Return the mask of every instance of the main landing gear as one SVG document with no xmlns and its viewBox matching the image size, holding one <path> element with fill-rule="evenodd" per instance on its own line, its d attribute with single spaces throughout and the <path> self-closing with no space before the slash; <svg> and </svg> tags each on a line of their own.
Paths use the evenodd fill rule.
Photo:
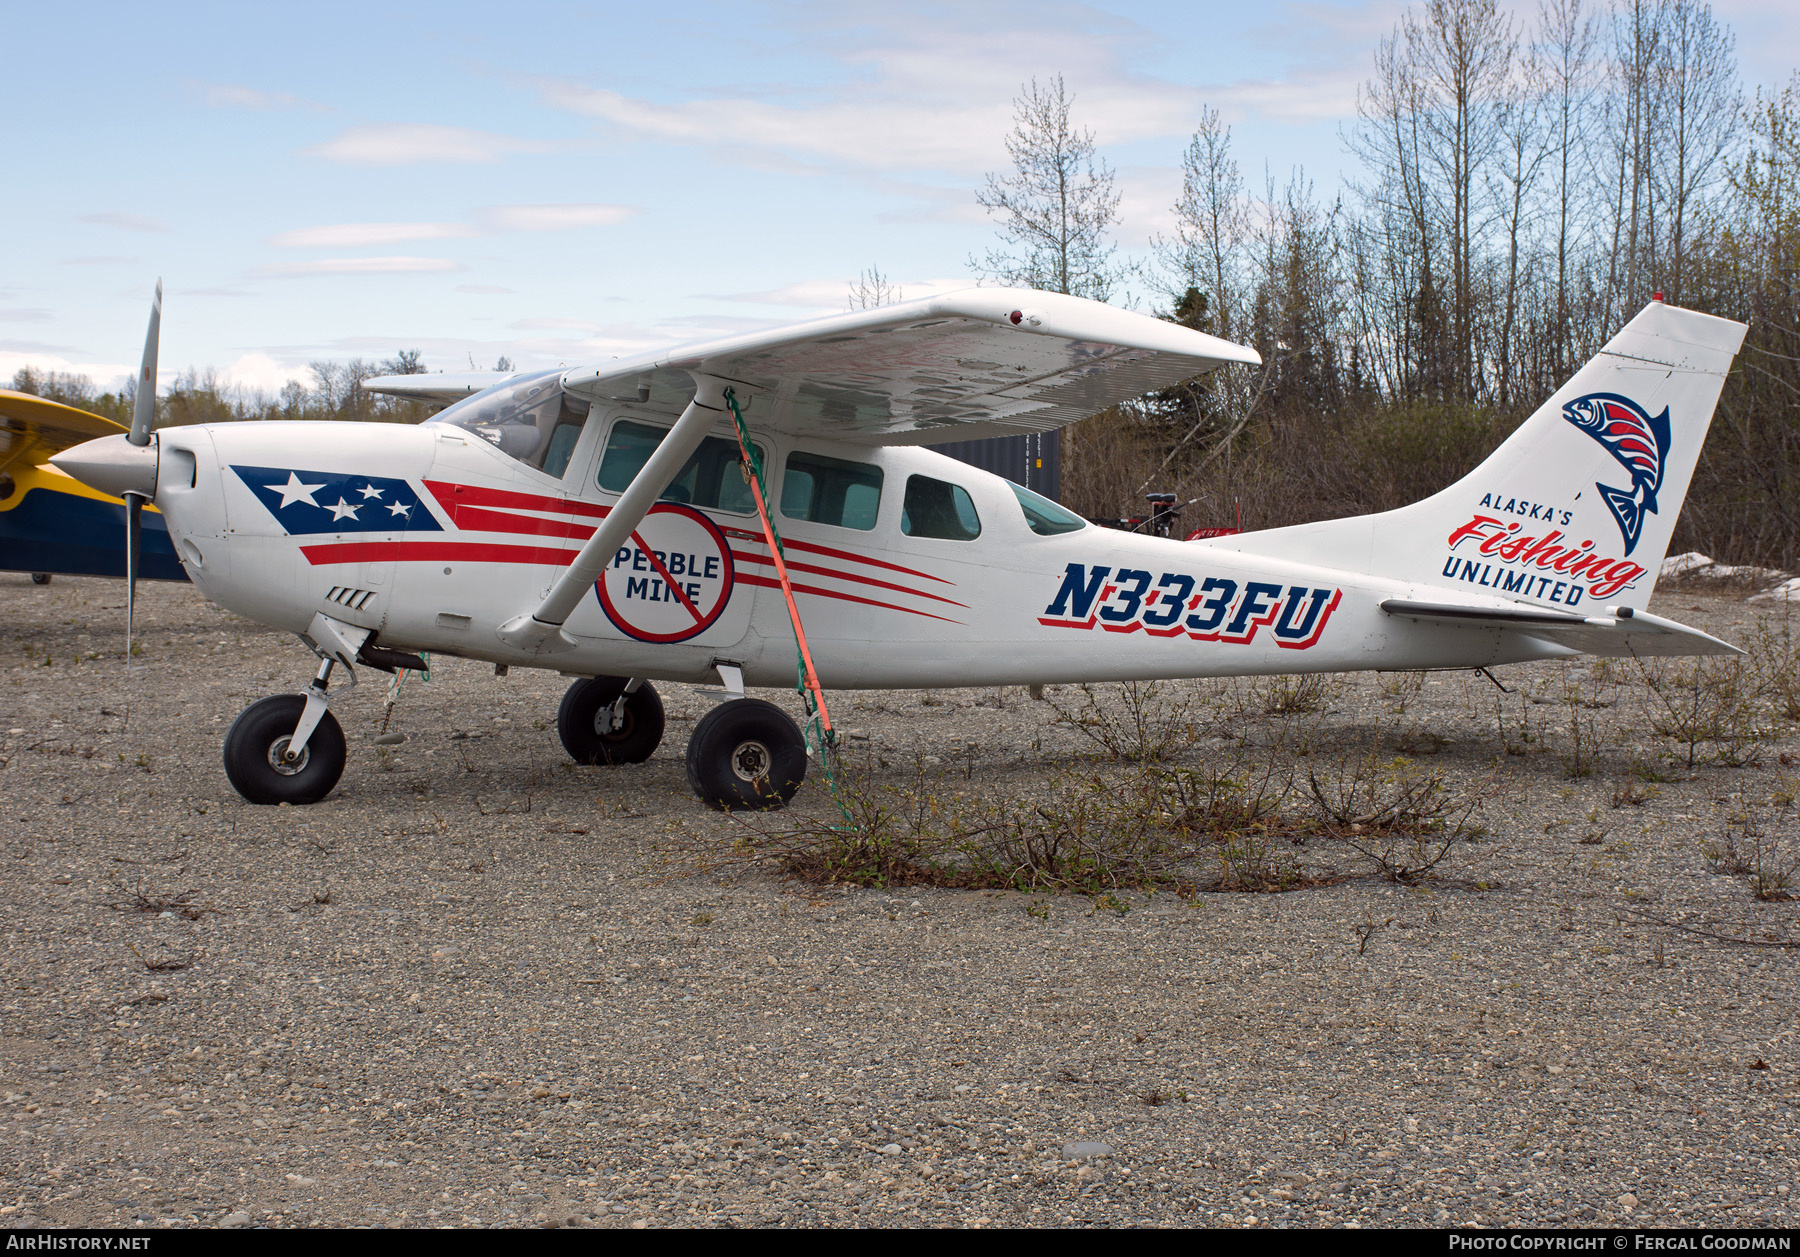
<svg viewBox="0 0 1800 1257">
<path fill-rule="evenodd" d="M 248 802 L 259 804 L 310 804 L 325 798 L 340 780 L 346 764 L 346 742 L 342 729 L 326 705 L 326 687 L 333 664 L 326 659 L 305 694 L 272 696 L 254 703 L 239 716 L 226 736 L 223 753 L 224 767 L 231 784 Z"/>
<path fill-rule="evenodd" d="M 664 734 L 665 718 L 660 698 L 651 684 L 638 678 L 596 677 L 576 682 L 567 690 L 558 711 L 557 730 L 563 745 L 575 762 L 585 765 L 611 765 L 643 762 L 655 751 Z"/>
<path fill-rule="evenodd" d="M 741 673 L 723 669 L 729 698 L 698 720 L 685 750 L 688 783 L 705 803 L 723 810 L 779 807 L 791 799 L 806 775 L 805 741 L 793 720 L 772 703 L 742 697 Z M 597 677 L 575 682 L 564 695 L 558 714 L 558 734 L 571 757 L 583 765 L 612 765 L 643 762 L 655 751 L 664 733 L 664 714 L 660 699 L 648 681 L 615 677 Z"/>
</svg>

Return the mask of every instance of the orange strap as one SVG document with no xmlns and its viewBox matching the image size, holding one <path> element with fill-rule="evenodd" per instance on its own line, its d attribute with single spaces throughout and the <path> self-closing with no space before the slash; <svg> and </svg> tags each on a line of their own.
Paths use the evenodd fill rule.
<svg viewBox="0 0 1800 1257">
<path fill-rule="evenodd" d="M 781 585 L 798 648 L 806 686 L 816 706 L 823 734 L 831 735 L 831 722 L 807 642 L 800 614 L 797 608 L 781 544 L 768 511 L 755 461 L 740 427 L 738 438 L 744 466 L 750 470 L 748 479 Z"/>
</svg>

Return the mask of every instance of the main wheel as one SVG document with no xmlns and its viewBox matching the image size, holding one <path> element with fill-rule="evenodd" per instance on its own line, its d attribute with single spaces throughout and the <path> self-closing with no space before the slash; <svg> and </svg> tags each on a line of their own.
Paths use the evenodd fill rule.
<svg viewBox="0 0 1800 1257">
<path fill-rule="evenodd" d="M 805 777 L 806 767 L 805 742 L 797 725 L 779 708 L 765 701 L 747 698 L 726 701 L 711 709 L 695 726 L 685 753 L 689 784 L 703 801 L 722 810 L 777 807 L 789 801 Z"/>
<path fill-rule="evenodd" d="M 31 576 L 32 583 L 36 585 L 43 586 L 51 584 L 53 577 L 53 573 L 33 572 Z"/>
<path fill-rule="evenodd" d="M 578 763 L 586 765 L 607 765 L 642 762 L 651 756 L 663 737 L 665 722 L 663 707 L 654 687 L 646 682 L 626 698 L 619 727 L 613 728 L 613 706 L 624 692 L 626 678 L 599 677 L 576 682 L 567 690 L 559 708 L 557 723 L 559 736 L 567 752 Z"/>
<path fill-rule="evenodd" d="M 346 761 L 346 742 L 340 726 L 330 711 L 324 713 L 297 759 L 290 764 L 283 758 L 307 700 L 298 694 L 267 697 L 251 705 L 237 718 L 225 738 L 223 754 L 225 772 L 232 785 L 249 803 L 307 805 L 325 798 L 340 780 Z"/>
</svg>

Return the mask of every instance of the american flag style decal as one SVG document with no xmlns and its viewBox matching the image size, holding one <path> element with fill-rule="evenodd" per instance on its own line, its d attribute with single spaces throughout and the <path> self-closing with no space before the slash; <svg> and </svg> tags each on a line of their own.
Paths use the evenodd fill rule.
<svg viewBox="0 0 1800 1257">
<path fill-rule="evenodd" d="M 299 547 L 311 567 L 387 561 L 438 563 L 454 562 L 566 567 L 611 507 L 575 498 L 428 479 L 422 482 L 426 499 L 405 480 L 385 477 L 234 465 L 233 470 L 291 535 L 377 533 L 385 536 L 354 540 L 334 537 Z M 797 594 L 954 624 L 967 609 L 951 581 L 915 568 L 831 546 L 786 539 L 790 570 L 803 576 L 794 586 Z M 737 586 L 779 588 L 764 538 L 758 532 L 722 524 Z M 671 578 L 656 574 L 675 599 Z"/>
<path fill-rule="evenodd" d="M 406 480 L 368 475 L 304 471 L 299 469 L 232 465 L 232 469 L 290 535 L 368 532 L 442 532 L 442 526 Z"/>
</svg>

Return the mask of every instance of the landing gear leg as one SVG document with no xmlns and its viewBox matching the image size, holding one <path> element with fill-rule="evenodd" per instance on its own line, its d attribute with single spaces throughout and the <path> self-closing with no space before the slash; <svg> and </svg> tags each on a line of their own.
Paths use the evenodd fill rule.
<svg viewBox="0 0 1800 1257">
<path fill-rule="evenodd" d="M 250 803 L 308 805 L 325 798 L 340 780 L 347 758 L 346 742 L 340 726 L 328 709 L 326 689 L 334 661 L 326 659 L 303 695 L 270 696 L 250 706 L 236 719 L 225 740 L 223 756 L 226 775 L 235 789 Z"/>
</svg>

